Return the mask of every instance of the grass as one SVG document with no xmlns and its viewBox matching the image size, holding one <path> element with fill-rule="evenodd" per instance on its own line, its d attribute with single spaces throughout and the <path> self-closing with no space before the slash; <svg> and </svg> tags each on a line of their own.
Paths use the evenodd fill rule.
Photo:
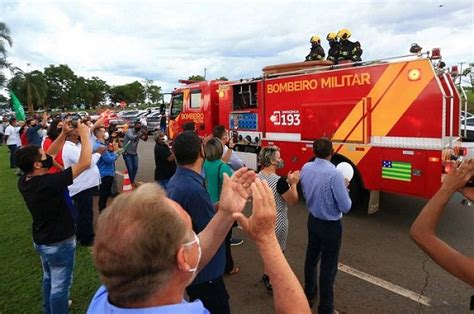
<svg viewBox="0 0 474 314">
<path fill-rule="evenodd" d="M 4 314 L 11 313 L 42 313 L 42 296 L 41 289 L 42 271 L 39 257 L 33 247 L 31 229 L 31 216 L 17 188 L 18 178 L 9 167 L 9 154 L 6 146 L 0 146 L 0 274 L 0 313 Z M 78 246 L 76 252 L 74 276 L 70 298 L 73 302 L 70 313 L 85 313 L 92 297 L 100 284 L 97 273 L 93 265 L 91 253 L 89 249 Z"/>
</svg>

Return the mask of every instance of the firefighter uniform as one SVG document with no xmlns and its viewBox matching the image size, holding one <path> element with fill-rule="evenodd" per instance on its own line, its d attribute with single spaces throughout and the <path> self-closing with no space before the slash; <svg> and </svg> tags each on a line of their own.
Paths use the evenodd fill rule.
<svg viewBox="0 0 474 314">
<path fill-rule="evenodd" d="M 355 62 L 362 61 L 361 56 L 363 52 L 363 51 L 359 42 L 358 41 L 354 42 L 347 40 L 351 36 L 351 32 L 347 29 L 343 29 L 338 32 L 337 36 L 340 40 L 341 48 L 341 59 L 344 60 L 349 60 Z"/>
<path fill-rule="evenodd" d="M 311 45 L 311 49 L 309 54 L 306 56 L 305 61 L 311 61 L 324 60 L 325 54 L 324 50 L 320 44 L 320 37 L 318 36 L 312 36 L 310 40 Z"/>
<path fill-rule="evenodd" d="M 341 45 L 340 43 L 337 39 L 337 34 L 332 32 L 328 34 L 326 38 L 328 41 L 330 48 L 328 52 L 327 60 L 331 61 L 335 64 L 339 63 L 338 62 L 341 58 Z"/>
</svg>

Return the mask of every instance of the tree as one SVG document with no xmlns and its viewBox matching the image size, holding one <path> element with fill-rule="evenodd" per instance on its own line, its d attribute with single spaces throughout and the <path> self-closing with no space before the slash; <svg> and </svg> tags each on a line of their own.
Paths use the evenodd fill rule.
<svg viewBox="0 0 474 314">
<path fill-rule="evenodd" d="M 91 77 L 93 78 L 87 80 L 87 84 L 89 92 L 91 97 L 90 104 L 92 108 L 96 108 L 100 103 L 100 102 L 105 101 L 109 92 L 110 88 L 110 87 L 106 82 L 102 80 L 97 77 Z"/>
<path fill-rule="evenodd" d="M 68 94 L 68 97 L 72 103 L 77 106 L 81 106 L 84 105 L 88 110 L 92 99 L 92 92 L 91 94 L 88 87 L 87 80 L 83 77 L 76 77 L 72 84 Z"/>
<path fill-rule="evenodd" d="M 151 85 L 148 90 L 148 96 L 152 104 L 158 104 L 162 98 L 161 87 L 156 85 Z"/>
<path fill-rule="evenodd" d="M 11 47 L 13 43 L 12 39 L 10 35 L 10 31 L 8 27 L 5 23 L 1 22 L 0 21 L 0 87 L 1 85 L 2 87 L 6 80 L 6 78 L 1 72 L 4 68 L 10 68 L 11 65 L 6 61 L 7 53 L 7 44 Z"/>
<path fill-rule="evenodd" d="M 222 77 L 216 78 L 216 80 L 224 81 L 228 81 L 230 80 L 226 77 L 224 76 L 220 76 Z"/>
<path fill-rule="evenodd" d="M 27 110 L 31 112 L 45 106 L 45 101 L 47 94 L 48 90 L 48 86 L 44 74 L 40 71 L 36 70 L 31 72 L 26 73 L 20 70 L 17 70 L 14 75 L 11 79 L 8 84 L 8 89 L 13 90 L 22 103 L 27 105 Z"/>
<path fill-rule="evenodd" d="M 203 76 L 199 75 L 193 75 L 189 77 L 188 80 L 201 81 L 205 81 L 205 78 Z"/>
<path fill-rule="evenodd" d="M 140 82 L 136 81 L 135 82 L 128 84 L 115 86 L 111 88 L 110 93 L 110 97 L 113 102 L 119 102 L 124 101 L 127 103 L 143 103 L 145 99 L 145 90 L 143 85 Z"/>
<path fill-rule="evenodd" d="M 57 66 L 51 65 L 45 68 L 44 72 L 48 86 L 47 102 L 50 108 L 72 107 L 72 101 L 70 92 L 76 82 L 77 77 L 71 69 L 66 65 L 61 65 Z"/>
<path fill-rule="evenodd" d="M 150 103 L 154 104 L 158 103 L 161 99 L 161 87 L 158 86 L 153 84 L 155 82 L 152 80 L 147 79 L 143 81 L 143 85 L 145 93 L 145 99 L 146 103 Z"/>
</svg>

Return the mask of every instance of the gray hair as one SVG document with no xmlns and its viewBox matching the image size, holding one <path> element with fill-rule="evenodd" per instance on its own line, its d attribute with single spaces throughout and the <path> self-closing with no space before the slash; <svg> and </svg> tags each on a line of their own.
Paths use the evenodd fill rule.
<svg viewBox="0 0 474 314">
<path fill-rule="evenodd" d="M 276 146 L 269 146 L 262 148 L 259 154 L 259 162 L 262 167 L 267 167 L 271 165 L 272 165 L 272 160 L 273 162 L 276 158 L 276 153 L 280 151 L 280 149 Z"/>
</svg>

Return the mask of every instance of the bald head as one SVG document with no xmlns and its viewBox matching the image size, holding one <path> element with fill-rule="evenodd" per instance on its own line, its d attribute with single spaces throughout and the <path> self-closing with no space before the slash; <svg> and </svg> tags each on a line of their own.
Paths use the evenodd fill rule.
<svg viewBox="0 0 474 314">
<path fill-rule="evenodd" d="M 182 244 L 186 242 L 192 229 L 189 217 L 180 206 L 167 198 L 164 192 L 157 184 L 149 183 L 141 186 L 135 191 L 121 194 L 113 202 L 99 217 L 94 245 L 94 262 L 100 274 L 101 280 L 107 288 L 111 301 L 117 305 L 124 305 L 145 300 L 162 287 L 170 280 L 170 276 L 176 267 L 176 253 Z"/>
</svg>

